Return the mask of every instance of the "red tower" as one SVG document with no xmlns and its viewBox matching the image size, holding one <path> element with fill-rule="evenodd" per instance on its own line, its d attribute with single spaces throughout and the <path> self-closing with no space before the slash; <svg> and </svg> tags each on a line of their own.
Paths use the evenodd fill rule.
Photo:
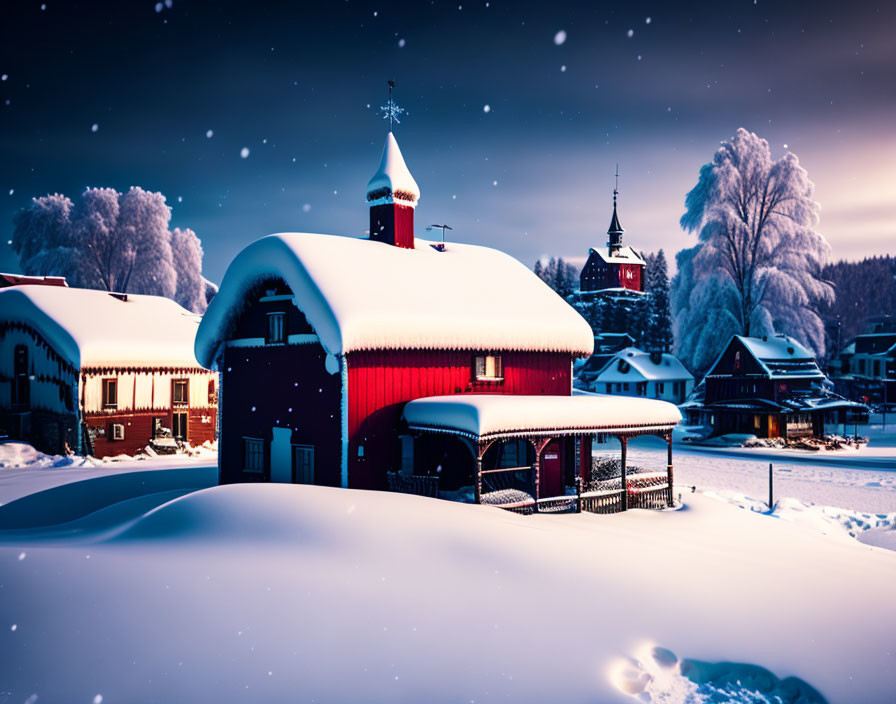
<svg viewBox="0 0 896 704">
<path fill-rule="evenodd" d="M 419 188 L 407 167 L 392 131 L 387 134 L 379 169 L 369 181 L 367 189 L 367 201 L 370 207 L 370 239 L 405 248 L 414 248 L 414 211 L 420 196 Z"/>
</svg>

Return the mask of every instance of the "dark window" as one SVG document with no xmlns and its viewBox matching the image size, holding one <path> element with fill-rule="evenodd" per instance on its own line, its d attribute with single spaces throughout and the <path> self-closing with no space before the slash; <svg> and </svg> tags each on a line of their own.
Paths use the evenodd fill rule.
<svg viewBox="0 0 896 704">
<path fill-rule="evenodd" d="M 187 424 L 188 426 L 187 413 L 180 413 L 173 413 L 172 418 L 172 433 L 175 438 L 181 440 L 187 440 Z"/>
<path fill-rule="evenodd" d="M 188 388 L 188 380 L 174 380 L 172 383 L 172 403 L 178 405 L 187 405 L 189 397 Z"/>
<path fill-rule="evenodd" d="M 14 383 L 12 389 L 12 404 L 19 406 L 26 406 L 30 405 L 30 378 L 28 368 L 28 348 L 24 345 L 17 345 L 14 351 Z"/>
<path fill-rule="evenodd" d="M 656 382 L 656 392 L 657 396 L 660 396 L 664 394 L 664 382 Z"/>
<path fill-rule="evenodd" d="M 503 368 L 502 357 L 499 355 L 476 355 L 474 362 L 474 371 L 475 379 L 479 381 L 499 381 L 503 380 Z"/>
<path fill-rule="evenodd" d="M 269 344 L 283 343 L 285 340 L 285 314 L 281 312 L 279 313 L 268 313 L 268 334 L 266 342 Z"/>
<path fill-rule="evenodd" d="M 217 400 L 216 383 L 214 377 L 208 381 L 208 405 L 217 405 Z"/>
<path fill-rule="evenodd" d="M 294 483 L 303 484 L 314 484 L 314 447 L 309 445 L 292 445 L 292 451 L 293 479 Z"/>
<path fill-rule="evenodd" d="M 642 396 L 646 396 L 647 388 L 647 382 L 638 382 L 636 385 L 636 391 L 637 395 Z"/>
<path fill-rule="evenodd" d="M 264 440 L 253 438 L 243 438 L 243 471 L 255 473 L 264 473 Z"/>
<path fill-rule="evenodd" d="M 117 408 L 117 379 L 113 378 L 102 380 L 102 404 L 104 408 Z"/>
</svg>

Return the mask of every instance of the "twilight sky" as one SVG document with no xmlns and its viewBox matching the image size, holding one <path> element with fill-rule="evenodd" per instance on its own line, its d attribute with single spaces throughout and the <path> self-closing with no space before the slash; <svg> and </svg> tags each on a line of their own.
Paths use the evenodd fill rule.
<svg viewBox="0 0 896 704">
<path fill-rule="evenodd" d="M 377 167 L 387 127 L 375 110 L 386 99 L 386 79 L 397 80 L 396 102 L 408 111 L 395 131 L 407 162 L 422 190 L 416 234 L 429 222 L 453 225 L 455 240 L 497 246 L 530 264 L 542 254 L 578 258 L 607 238 L 615 164 L 620 168 L 620 215 L 628 244 L 649 251 L 664 247 L 669 255 L 694 241 L 677 226 L 685 195 L 719 143 L 742 125 L 768 139 L 776 156 L 794 150 L 815 184 L 823 215 L 818 228 L 832 244 L 835 259 L 896 252 L 896 4 L 889 2 L 728 2 L 528 3 L 505 0 L 437 2 L 212 2 L 136 0 L 82 3 L 60 0 L 14 0 L 0 11 L 0 270 L 19 270 L 8 242 L 13 213 L 34 196 L 59 191 L 74 199 L 86 186 L 141 187 L 163 192 L 173 209 L 172 226 L 193 227 L 204 243 L 206 276 L 218 282 L 235 252 L 256 238 L 280 230 L 361 235 L 367 227 L 365 184 Z"/>
</svg>

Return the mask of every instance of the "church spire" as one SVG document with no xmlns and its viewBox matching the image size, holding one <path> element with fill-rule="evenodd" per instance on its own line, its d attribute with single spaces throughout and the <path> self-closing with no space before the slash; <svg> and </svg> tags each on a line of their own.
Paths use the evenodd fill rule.
<svg viewBox="0 0 896 704">
<path fill-rule="evenodd" d="M 608 249 L 611 256 L 615 255 L 621 248 L 622 235 L 624 231 L 619 221 L 617 213 L 618 179 L 619 175 L 617 163 L 616 170 L 616 184 L 613 191 L 613 212 L 611 222 L 608 231 Z"/>
</svg>

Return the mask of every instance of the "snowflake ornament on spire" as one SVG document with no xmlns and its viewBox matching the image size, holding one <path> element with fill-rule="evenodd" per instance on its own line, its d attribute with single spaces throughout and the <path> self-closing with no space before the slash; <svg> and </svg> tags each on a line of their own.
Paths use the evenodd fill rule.
<svg viewBox="0 0 896 704">
<path fill-rule="evenodd" d="M 388 80 L 389 90 L 389 98 L 387 104 L 379 108 L 379 111 L 383 113 L 383 119 L 388 119 L 390 123 L 390 132 L 392 131 L 393 123 L 400 124 L 399 116 L 407 111 L 399 106 L 394 102 L 392 95 L 392 91 L 396 84 L 393 80 Z"/>
</svg>

